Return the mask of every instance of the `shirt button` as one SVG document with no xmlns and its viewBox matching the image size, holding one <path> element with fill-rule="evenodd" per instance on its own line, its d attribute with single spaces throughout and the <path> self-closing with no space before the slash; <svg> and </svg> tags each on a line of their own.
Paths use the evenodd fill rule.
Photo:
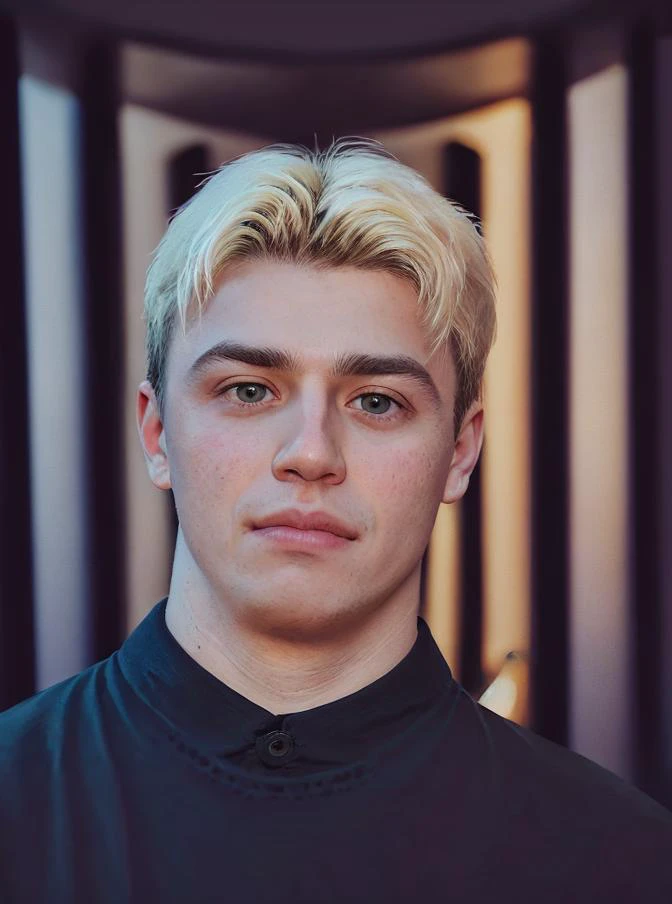
<svg viewBox="0 0 672 904">
<path fill-rule="evenodd" d="M 274 730 L 258 737 L 256 740 L 256 749 L 260 758 L 266 765 L 273 766 L 280 766 L 287 762 L 294 755 L 294 740 L 291 734 L 285 731 L 279 730 Z"/>
</svg>

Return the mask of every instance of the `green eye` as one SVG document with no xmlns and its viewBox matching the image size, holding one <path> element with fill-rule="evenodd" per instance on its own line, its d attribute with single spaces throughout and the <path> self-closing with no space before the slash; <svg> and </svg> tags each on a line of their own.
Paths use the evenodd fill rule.
<svg viewBox="0 0 672 904">
<path fill-rule="evenodd" d="M 270 392 L 270 389 L 262 383 L 235 383 L 231 386 L 227 386 L 217 394 L 225 398 L 244 407 L 248 408 L 259 403 L 266 401 L 266 394 Z M 230 394 L 234 389 L 236 394 L 235 398 Z"/>
<path fill-rule="evenodd" d="M 361 395 L 363 410 L 371 414 L 384 414 L 388 412 L 393 400 L 386 395 L 370 393 Z M 365 400 L 368 400 L 369 408 L 365 407 Z"/>
<path fill-rule="evenodd" d="M 228 388 L 235 389 L 236 395 L 239 401 L 246 403 L 256 403 L 262 401 L 269 390 L 261 384 L 251 383 L 242 383 Z"/>
</svg>

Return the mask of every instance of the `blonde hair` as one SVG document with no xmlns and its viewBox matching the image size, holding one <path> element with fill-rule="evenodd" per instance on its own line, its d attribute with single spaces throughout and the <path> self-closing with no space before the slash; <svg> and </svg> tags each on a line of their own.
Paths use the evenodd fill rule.
<svg viewBox="0 0 672 904">
<path fill-rule="evenodd" d="M 324 151 L 283 143 L 257 150 L 227 162 L 206 179 L 195 196 L 176 213 L 158 247 L 148 271 L 145 294 L 147 377 L 155 391 L 159 408 L 163 409 L 167 352 L 177 317 L 185 332 L 188 312 L 195 303 L 200 313 L 215 290 L 215 283 L 228 265 L 241 259 L 268 258 L 321 266 L 348 266 L 387 271 L 409 279 L 417 291 L 422 323 L 429 333 L 431 355 L 444 343 L 450 343 L 457 375 L 454 423 L 456 434 L 467 409 L 480 395 L 485 363 L 496 333 L 495 280 L 486 246 L 469 213 L 436 192 L 422 176 L 399 161 L 371 139 L 351 138 L 337 140 Z"/>
</svg>

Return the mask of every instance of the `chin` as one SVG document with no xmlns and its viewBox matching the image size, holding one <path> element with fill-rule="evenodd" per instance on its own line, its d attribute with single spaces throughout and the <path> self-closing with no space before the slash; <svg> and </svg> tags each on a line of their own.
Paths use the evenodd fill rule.
<svg viewBox="0 0 672 904">
<path fill-rule="evenodd" d="M 305 588 L 292 593 L 292 588 L 285 583 L 282 589 L 282 593 L 271 598 L 261 598 L 255 595 L 251 595 L 236 606 L 246 624 L 256 631 L 270 634 L 276 637 L 285 636 L 289 639 L 296 639 L 302 635 L 307 640 L 316 641 L 322 633 L 325 637 L 332 637 L 335 630 L 341 629 L 356 616 L 358 607 L 352 601 L 342 597 L 338 600 L 330 600 L 315 590 L 306 593 Z M 268 595 L 268 588 L 264 587 L 264 593 Z"/>
</svg>

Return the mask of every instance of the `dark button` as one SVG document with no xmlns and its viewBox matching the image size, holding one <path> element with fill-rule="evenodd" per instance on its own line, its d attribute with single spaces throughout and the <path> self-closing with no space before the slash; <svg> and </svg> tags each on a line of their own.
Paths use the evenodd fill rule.
<svg viewBox="0 0 672 904">
<path fill-rule="evenodd" d="M 284 764 L 293 757 L 295 748 L 294 744 L 294 740 L 291 734 L 285 731 L 279 730 L 274 730 L 256 738 L 256 750 L 261 760 L 266 764 L 270 766 L 280 766 Z"/>
</svg>

